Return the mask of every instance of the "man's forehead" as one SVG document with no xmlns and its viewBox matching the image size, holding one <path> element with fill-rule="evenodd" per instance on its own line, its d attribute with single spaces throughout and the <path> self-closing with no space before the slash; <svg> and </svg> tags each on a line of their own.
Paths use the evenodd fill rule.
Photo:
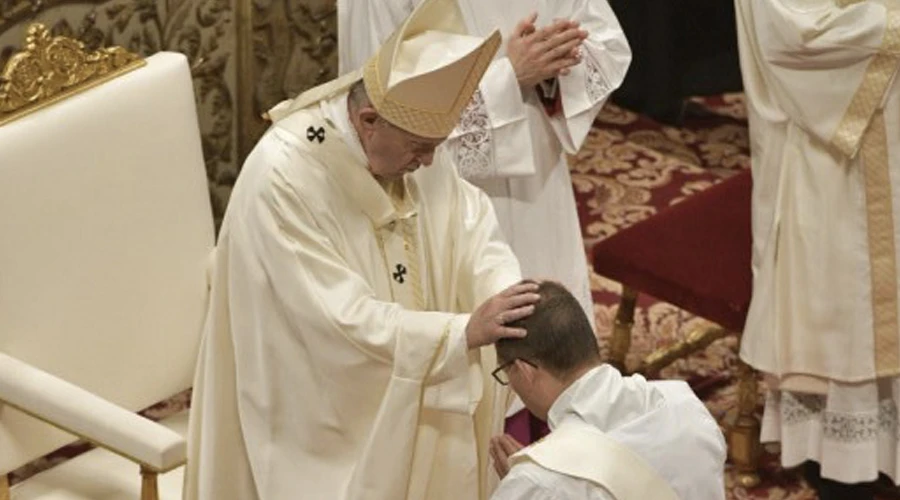
<svg viewBox="0 0 900 500">
<path fill-rule="evenodd" d="M 419 146 L 428 147 L 436 147 L 442 143 L 446 140 L 446 138 L 436 139 L 432 138 L 428 138 L 412 135 L 412 141 L 415 145 Z"/>
<path fill-rule="evenodd" d="M 399 127 L 395 126 L 396 129 L 409 141 L 420 145 L 427 146 L 436 146 L 440 144 L 446 140 L 446 138 L 438 138 L 438 139 L 420 136 L 403 129 Z"/>
<path fill-rule="evenodd" d="M 442 138 L 438 139 L 430 138 L 420 136 L 404 131 L 407 136 L 408 140 L 413 143 L 420 146 L 431 146 L 435 147 L 444 142 L 446 138 Z"/>
</svg>

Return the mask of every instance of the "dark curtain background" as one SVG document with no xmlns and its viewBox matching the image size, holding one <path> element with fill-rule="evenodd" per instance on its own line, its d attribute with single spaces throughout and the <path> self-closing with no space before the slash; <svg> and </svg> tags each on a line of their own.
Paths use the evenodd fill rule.
<svg viewBox="0 0 900 500">
<path fill-rule="evenodd" d="M 679 123 L 685 110 L 684 102 L 686 97 L 740 91 L 742 87 L 738 58 L 734 6 L 732 0 L 610 0 L 633 51 L 633 62 L 622 86 L 612 98 L 615 102 L 629 109 L 643 113 L 665 123 Z"/>
</svg>

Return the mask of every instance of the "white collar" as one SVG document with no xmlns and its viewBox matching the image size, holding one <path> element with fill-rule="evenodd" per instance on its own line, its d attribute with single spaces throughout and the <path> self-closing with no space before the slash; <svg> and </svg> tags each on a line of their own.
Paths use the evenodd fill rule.
<svg viewBox="0 0 900 500">
<path fill-rule="evenodd" d="M 605 432 L 613 430 L 658 407 L 664 402 L 663 394 L 640 375 L 624 376 L 612 366 L 605 364 L 594 368 L 584 374 L 563 391 L 553 404 L 548 413 L 548 423 L 551 429 L 558 427 L 566 418 L 577 418 Z"/>
<path fill-rule="evenodd" d="M 350 120 L 348 106 L 348 97 L 349 93 L 345 92 L 331 99 L 321 101 L 320 106 L 321 111 L 326 119 L 330 121 L 335 128 L 341 132 L 345 143 L 355 157 L 365 165 L 368 165 L 368 160 L 357 133 Z"/>
</svg>

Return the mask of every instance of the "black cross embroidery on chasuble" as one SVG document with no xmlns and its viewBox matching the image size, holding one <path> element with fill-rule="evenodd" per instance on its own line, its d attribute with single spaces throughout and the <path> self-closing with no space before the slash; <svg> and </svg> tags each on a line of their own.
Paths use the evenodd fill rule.
<svg viewBox="0 0 900 500">
<path fill-rule="evenodd" d="M 325 138 L 325 130 L 321 126 L 317 128 L 310 126 L 306 132 L 307 139 L 311 142 L 318 140 L 319 144 L 323 142 Z"/>
<path fill-rule="evenodd" d="M 405 283 L 405 274 L 407 273 L 407 269 L 401 264 L 396 264 L 396 270 L 392 275 L 394 280 L 401 284 Z"/>
</svg>

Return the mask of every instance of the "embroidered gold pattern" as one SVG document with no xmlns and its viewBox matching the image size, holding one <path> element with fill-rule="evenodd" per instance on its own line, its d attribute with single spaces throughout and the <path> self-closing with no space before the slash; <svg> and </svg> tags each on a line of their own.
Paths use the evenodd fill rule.
<svg viewBox="0 0 900 500">
<path fill-rule="evenodd" d="M 8 122 L 59 101 L 71 95 L 88 89 L 146 64 L 144 60 L 120 47 L 104 48 L 94 52 L 87 51 L 82 43 L 74 39 L 58 36 L 54 38 L 43 24 L 35 23 L 28 28 L 23 51 L 12 56 L 0 75 L 0 126 Z"/>
<path fill-rule="evenodd" d="M 881 103 L 882 98 L 887 90 L 898 63 L 897 58 L 900 53 L 900 9 L 889 9 L 884 37 L 879 54 L 874 57 L 867 69 L 859 89 L 853 98 L 831 142 L 840 153 L 849 158 L 855 156 L 861 144 L 861 139 L 876 109 Z"/>
<path fill-rule="evenodd" d="M 390 267 L 388 258 L 386 253 L 384 240 L 383 236 L 381 232 L 382 228 L 377 227 L 373 222 L 372 225 L 372 230 L 376 237 L 377 242 L 382 258 L 384 265 L 384 267 L 390 275 Z M 393 287 L 389 287 L 391 295 L 391 302 L 397 302 L 393 289 Z"/>
<path fill-rule="evenodd" d="M 864 172 L 867 210 L 868 238 L 871 280 L 876 373 L 880 376 L 896 375 L 900 371 L 900 351 L 898 343 L 898 304 L 896 253 L 894 241 L 894 227 L 891 185 L 888 160 L 886 127 L 883 113 L 878 111 L 863 140 L 862 157 Z"/>
<path fill-rule="evenodd" d="M 900 9 L 886 5 L 887 12 L 885 31 L 879 52 L 870 62 L 859 88 L 853 98 L 832 140 L 833 146 L 847 158 L 853 158 L 860 149 L 865 187 L 873 324 L 875 369 L 877 377 L 900 374 L 900 345 L 897 308 L 898 302 L 896 255 L 894 239 L 895 229 L 893 217 L 892 188 L 890 174 L 885 119 L 879 108 L 896 71 L 900 56 Z"/>
<path fill-rule="evenodd" d="M 419 261 L 418 242 L 418 217 L 415 212 L 410 215 L 402 218 L 398 221 L 402 226 L 404 245 L 408 262 L 409 278 L 413 291 L 413 296 L 418 310 L 424 310 L 426 306 L 422 289 Z M 397 182 L 391 193 L 391 198 L 396 210 L 402 214 L 410 214 L 412 210 L 412 201 L 406 186 L 405 179 Z"/>
<path fill-rule="evenodd" d="M 379 65 L 382 56 L 380 52 L 370 59 L 363 69 L 363 78 L 368 95 L 379 114 L 393 124 L 407 131 L 424 137 L 437 138 L 447 137 L 457 125 L 461 114 L 478 85 L 483 71 L 491 62 L 498 46 L 502 43 L 498 31 L 486 41 L 459 90 L 457 102 L 447 110 L 428 110 L 415 107 L 407 103 L 401 103 L 388 96 L 388 89 L 383 88 Z"/>
<path fill-rule="evenodd" d="M 382 184 L 400 218 L 380 229 L 373 224 L 373 228 L 386 270 L 390 276 L 393 272 L 385 247 L 385 239 L 381 232 L 385 230 L 400 231 L 404 240 L 403 244 L 407 259 L 407 268 L 408 276 L 405 280 L 410 283 L 416 310 L 425 310 L 427 306 L 423 291 L 420 270 L 418 236 L 418 214 L 413 212 L 412 201 L 405 184 L 405 179 Z M 391 290 L 391 301 L 398 302 L 392 285 Z"/>
<path fill-rule="evenodd" d="M 410 279 L 416 304 L 419 310 L 425 310 L 426 306 L 422 289 L 419 261 L 418 244 L 418 216 L 415 214 L 402 220 L 404 243 L 408 261 Z"/>
</svg>

